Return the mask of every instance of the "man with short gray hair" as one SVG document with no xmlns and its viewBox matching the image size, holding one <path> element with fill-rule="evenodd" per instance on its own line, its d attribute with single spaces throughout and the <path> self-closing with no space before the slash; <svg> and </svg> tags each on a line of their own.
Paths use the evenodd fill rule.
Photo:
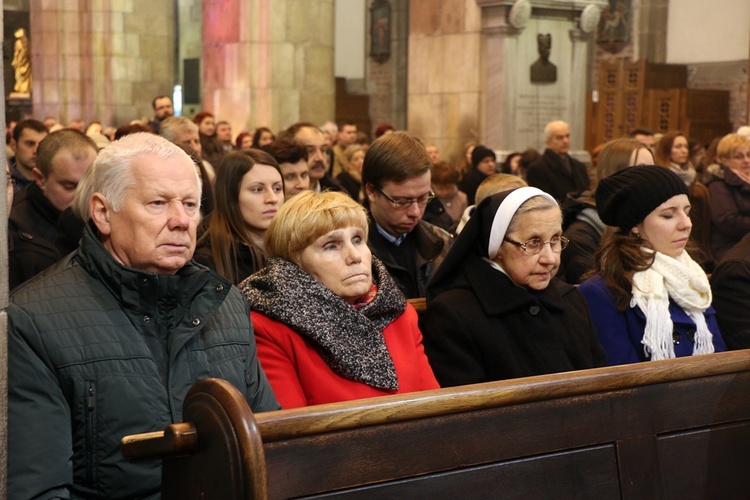
<svg viewBox="0 0 750 500">
<path fill-rule="evenodd" d="M 126 136 L 103 149 L 79 185 L 73 206 L 87 224 L 78 250 L 13 292 L 8 310 L 9 389 L 8 398 L 8 497 L 13 498 L 80 498 L 149 497 L 160 493 L 160 464 L 128 462 L 120 456 L 119 443 L 124 435 L 159 430 L 182 419 L 182 403 L 190 387 L 199 380 L 215 376 L 229 381 L 244 395 L 254 412 L 280 408 L 258 362 L 247 302 L 230 282 L 206 268 L 192 263 L 200 207 L 201 183 L 192 160 L 184 151 L 155 134 L 139 133 Z"/>
</svg>

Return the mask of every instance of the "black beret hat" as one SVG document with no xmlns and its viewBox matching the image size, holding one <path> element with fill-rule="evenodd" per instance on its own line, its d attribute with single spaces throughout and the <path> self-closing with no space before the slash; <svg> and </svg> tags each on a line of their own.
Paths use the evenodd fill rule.
<svg viewBox="0 0 750 500">
<path fill-rule="evenodd" d="M 477 145 L 472 152 L 471 159 L 473 167 L 476 167 L 484 158 L 491 157 L 496 160 L 496 154 L 490 149 L 482 145 Z"/>
<path fill-rule="evenodd" d="M 674 196 L 682 194 L 689 195 L 688 189 L 684 181 L 676 174 L 666 167 L 652 165 L 625 168 L 599 182 L 596 192 L 596 208 L 601 219 L 605 224 L 618 227 L 625 233 L 629 232 L 632 228 L 643 221 L 654 209 Z"/>
</svg>

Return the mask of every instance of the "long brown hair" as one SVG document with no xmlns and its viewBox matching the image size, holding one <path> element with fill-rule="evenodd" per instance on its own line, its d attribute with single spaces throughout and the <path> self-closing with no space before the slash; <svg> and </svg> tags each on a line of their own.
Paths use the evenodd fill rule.
<svg viewBox="0 0 750 500">
<path fill-rule="evenodd" d="M 243 177 L 258 163 L 274 167 L 284 182 L 278 165 L 271 155 L 262 151 L 250 149 L 228 153 L 223 160 L 216 176 L 215 189 L 215 208 L 211 215 L 209 228 L 200 239 L 210 238 L 211 250 L 217 272 L 236 284 L 247 276 L 238 276 L 237 256 L 239 244 L 247 245 L 250 249 L 254 269 L 259 270 L 263 265 L 264 255 L 261 249 L 254 245 L 239 206 L 239 193 Z"/>
<path fill-rule="evenodd" d="M 614 295 L 617 311 L 625 311 L 629 305 L 632 294 L 632 282 L 634 273 L 648 269 L 652 265 L 655 255 L 643 249 L 650 247 L 649 243 L 633 233 L 624 233 L 618 228 L 607 227 L 600 245 L 595 254 L 595 268 L 590 274 L 600 274 L 610 292 Z"/>
</svg>

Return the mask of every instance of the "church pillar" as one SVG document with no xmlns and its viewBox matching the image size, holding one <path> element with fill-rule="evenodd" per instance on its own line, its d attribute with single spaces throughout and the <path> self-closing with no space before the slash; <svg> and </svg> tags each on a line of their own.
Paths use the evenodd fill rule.
<svg viewBox="0 0 750 500">
<path fill-rule="evenodd" d="M 220 119 L 224 119 L 232 123 L 234 134 L 260 126 L 267 126 L 274 130 L 280 130 L 299 120 L 321 123 L 334 118 L 335 84 L 333 65 L 334 13 L 332 0 L 206 0 L 203 5 L 203 107 Z"/>
<path fill-rule="evenodd" d="M 483 91 L 481 76 L 484 72 L 484 59 L 482 55 L 479 11 L 475 0 L 423 0 L 409 3 L 409 49 L 407 129 L 427 143 L 437 145 L 444 159 L 456 163 L 463 153 L 463 145 L 467 140 L 484 141 L 484 133 L 481 116 L 484 112 L 481 106 Z"/>
<path fill-rule="evenodd" d="M 571 150 L 582 150 L 584 147 L 586 115 L 586 91 L 588 82 L 590 55 L 590 43 L 592 39 L 591 33 L 586 33 L 577 27 L 569 31 L 571 43 L 571 69 L 570 73 L 571 83 L 568 90 L 569 116 L 578 118 L 569 122 L 571 137 Z"/>
<path fill-rule="evenodd" d="M 493 13 L 484 12 L 483 19 L 484 51 L 486 52 L 487 70 L 485 76 L 487 89 L 482 109 L 485 110 L 482 116 L 485 124 L 486 137 L 485 142 L 487 146 L 499 150 L 505 150 L 514 147 L 506 142 L 506 135 L 512 134 L 518 122 L 517 95 L 519 90 L 517 80 L 507 74 L 518 70 L 507 64 L 519 50 L 519 42 L 522 31 L 505 23 L 506 15 L 505 9 L 496 9 Z"/>
<path fill-rule="evenodd" d="M 151 0 L 64 2 L 50 2 L 39 0 L 30 0 L 30 20 L 33 86 L 31 95 L 35 117 L 53 116 L 65 123 L 75 119 L 82 119 L 87 122 L 97 119 L 105 124 L 120 125 L 136 118 L 152 116 L 151 101 L 158 94 L 171 94 L 174 77 L 174 15 L 171 2 L 155 2 Z"/>
</svg>

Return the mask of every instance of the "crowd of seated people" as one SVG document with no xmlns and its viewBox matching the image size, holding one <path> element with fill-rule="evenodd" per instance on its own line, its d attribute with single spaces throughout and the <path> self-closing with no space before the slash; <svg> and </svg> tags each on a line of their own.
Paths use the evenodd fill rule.
<svg viewBox="0 0 750 500">
<path fill-rule="evenodd" d="M 750 285 L 750 268 L 746 261 L 750 214 L 750 140 L 735 133 L 718 139 L 702 155 L 681 132 L 668 132 L 657 140 L 645 129 L 601 145 L 591 169 L 570 155 L 570 126 L 556 119 L 544 128 L 545 150 L 509 154 L 499 162 L 495 147 L 472 142 L 456 165 L 442 160 L 437 147 L 384 123 L 372 143 L 350 122 L 323 128 L 301 121 L 276 132 L 264 126 L 232 136 L 230 125 L 204 110 L 192 119 L 174 117 L 170 98 L 161 96 L 153 100 L 154 116 L 148 123 L 131 123 L 116 129 L 95 124 L 88 133 L 28 119 L 8 132 L 8 198 L 15 194 L 9 213 L 10 356 L 47 370 L 35 384 L 68 384 L 56 358 L 43 352 L 52 338 L 100 362 L 83 337 L 60 338 L 60 331 L 77 331 L 84 318 L 49 307 L 49 331 L 40 331 L 29 315 L 40 314 L 31 298 L 51 283 L 64 288 L 86 279 L 100 296 L 116 300 L 100 307 L 122 310 L 121 326 L 130 321 L 142 335 L 142 351 L 126 351 L 109 377 L 131 377 L 131 355 L 152 364 L 154 380 L 170 385 L 171 351 L 195 341 L 184 360 L 184 381 L 212 375 L 232 378 L 245 369 L 248 397 L 258 410 L 287 408 L 596 367 L 704 354 L 749 346 L 747 305 L 738 301 Z M 100 486 L 84 467 L 92 457 L 81 452 L 76 429 L 85 429 L 90 416 L 75 405 L 96 403 L 95 386 L 85 380 L 47 396 L 48 409 L 69 416 L 75 435 L 61 455 L 74 456 L 72 470 L 62 467 L 48 491 L 87 494 Z M 11 428 L 30 418 L 28 402 L 37 386 L 26 388 L 18 379 L 29 373 L 14 363 L 18 390 L 10 391 Z M 699 220 L 706 223 L 717 274 L 709 281 L 706 254 L 690 237 Z M 212 291 L 223 299 L 231 289 L 231 322 L 214 315 L 219 304 L 194 307 L 192 302 Z M 247 341 L 231 348 L 201 334 L 204 329 L 243 329 Z M 36 486 L 34 471 L 11 469 L 23 483 L 14 490 L 30 496 Z M 158 192 L 133 177 L 144 168 L 143 158 L 165 165 L 147 173 Z M 696 185 L 707 192 L 701 220 L 694 212 Z M 408 299 L 427 298 L 426 310 L 418 316 Z M 112 284 L 131 275 L 127 290 Z M 213 353 L 227 358 L 210 368 Z M 191 332 L 182 340 L 173 337 L 184 327 Z M 121 168 L 125 175 L 98 178 Z M 172 394 L 179 401 L 187 382 Z M 185 177 L 186 160 L 196 177 Z M 135 467 L 132 478 L 149 474 Z M 19 452 L 11 442 L 10 460 Z"/>
</svg>

